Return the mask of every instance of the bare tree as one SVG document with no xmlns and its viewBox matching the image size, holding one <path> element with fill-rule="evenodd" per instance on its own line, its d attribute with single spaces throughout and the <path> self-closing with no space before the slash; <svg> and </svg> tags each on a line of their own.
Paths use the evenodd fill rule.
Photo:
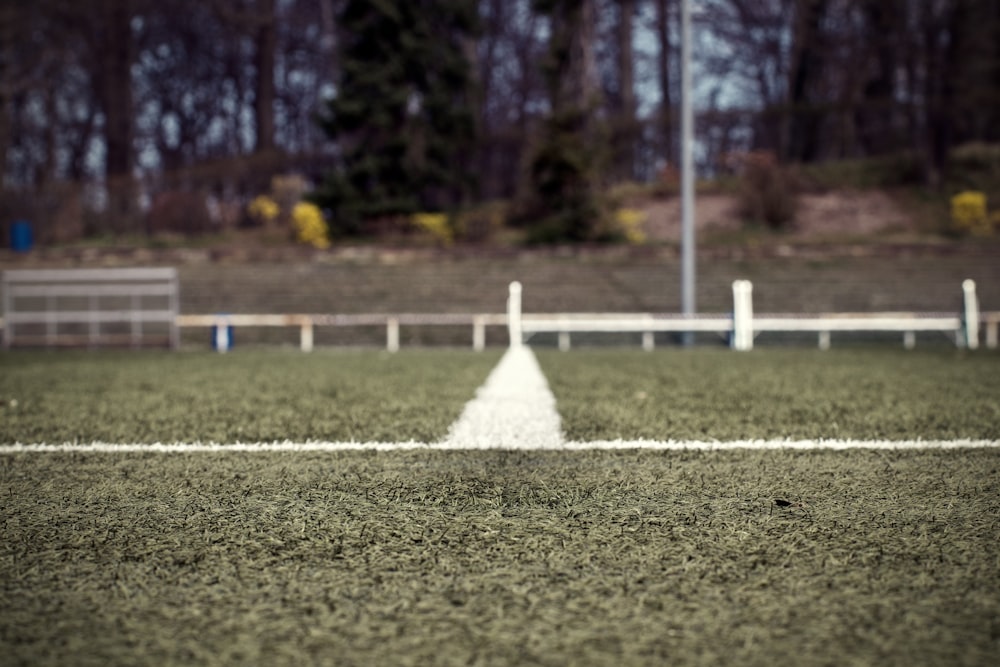
<svg viewBox="0 0 1000 667">
<path fill-rule="evenodd" d="M 658 86 L 661 97 L 659 108 L 659 131 L 662 144 L 662 156 L 668 162 L 679 162 L 676 155 L 674 137 L 674 120 L 672 87 L 674 80 L 672 65 L 674 46 L 671 39 L 672 7 L 675 4 L 673 0 L 655 0 L 655 31 L 658 43 L 657 62 L 657 74 Z"/>
<path fill-rule="evenodd" d="M 256 151 L 267 152 L 273 150 L 275 145 L 275 50 L 276 46 L 275 7 L 274 0 L 257 0 L 256 13 L 255 59 L 256 81 L 256 90 L 254 107 L 256 115 Z"/>
</svg>

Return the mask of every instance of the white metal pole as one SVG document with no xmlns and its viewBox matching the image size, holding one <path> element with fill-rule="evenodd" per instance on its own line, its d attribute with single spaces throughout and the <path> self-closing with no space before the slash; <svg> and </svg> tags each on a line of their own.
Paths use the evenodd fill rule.
<svg viewBox="0 0 1000 667">
<path fill-rule="evenodd" d="M 694 212 L 693 123 L 691 69 L 691 31 L 690 0 L 682 0 L 681 9 L 682 52 L 681 57 L 682 109 L 681 172 L 682 190 L 682 311 L 685 316 L 692 316 L 696 313 L 695 290 L 695 245 Z M 690 345 L 693 341 L 693 332 L 685 332 L 684 343 Z"/>
</svg>

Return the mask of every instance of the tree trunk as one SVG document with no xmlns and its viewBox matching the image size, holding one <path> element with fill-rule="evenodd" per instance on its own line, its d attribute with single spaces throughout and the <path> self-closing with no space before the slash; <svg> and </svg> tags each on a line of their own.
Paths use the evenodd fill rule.
<svg viewBox="0 0 1000 667">
<path fill-rule="evenodd" d="M 661 95 L 660 112 L 660 124 L 662 136 L 662 145 L 663 157 L 668 164 L 678 164 L 679 160 L 675 153 L 674 138 L 674 127 L 671 88 L 671 60 L 672 46 L 670 42 L 670 0 L 656 0 L 656 30 L 659 46 L 657 65 L 658 78 Z"/>
<path fill-rule="evenodd" d="M 574 109 L 590 111 L 597 107 L 600 101 L 599 79 L 594 48 L 596 37 L 594 0 L 582 0 L 570 1 L 564 0 L 557 4 L 552 13 L 552 41 L 565 51 L 558 57 L 561 61 L 550 75 L 550 83 L 553 88 L 553 110 Z"/>
<path fill-rule="evenodd" d="M 824 45 L 822 41 L 822 23 L 827 10 L 827 0 L 802 0 L 798 5 L 793 28 L 792 60 L 790 64 L 784 145 L 781 156 L 787 160 L 813 162 L 819 157 L 822 114 L 815 106 L 817 101 L 814 91 L 817 85 L 822 85 L 821 79 L 824 62 Z"/>
<path fill-rule="evenodd" d="M 893 115 L 899 54 L 896 42 L 898 27 L 905 19 L 905 7 L 900 2 L 883 0 L 867 0 L 863 8 L 865 25 L 864 31 L 874 67 L 863 86 L 860 107 L 856 116 L 857 130 L 863 155 L 881 155 L 898 148 L 895 138 L 896 125 Z"/>
<path fill-rule="evenodd" d="M 130 0 L 104 0 L 100 41 L 100 72 L 96 79 L 99 86 L 98 92 L 105 119 L 106 164 L 105 168 L 109 199 L 109 221 L 114 232 L 138 231 L 138 224 L 133 177 L 134 159 L 134 116 L 131 71 L 134 57 L 131 31 L 132 9 Z"/>
<path fill-rule="evenodd" d="M 617 123 L 617 145 L 615 170 L 619 179 L 625 181 L 632 181 L 635 176 L 635 154 L 637 125 L 633 43 L 633 23 L 635 11 L 635 0 L 619 0 L 619 16 L 617 40 L 618 72 L 620 95 Z"/>
<path fill-rule="evenodd" d="M 256 152 L 267 152 L 275 148 L 275 116 L 274 112 L 275 90 L 274 76 L 275 66 L 276 33 L 275 28 L 275 0 L 257 0 L 257 8 L 259 25 L 255 39 L 256 52 L 255 56 L 256 78 L 255 104 L 256 124 Z"/>
</svg>

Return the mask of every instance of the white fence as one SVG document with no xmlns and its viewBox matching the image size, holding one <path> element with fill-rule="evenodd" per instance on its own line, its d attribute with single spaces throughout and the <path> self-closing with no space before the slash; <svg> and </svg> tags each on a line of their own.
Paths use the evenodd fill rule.
<svg viewBox="0 0 1000 667">
<path fill-rule="evenodd" d="M 974 282 L 967 279 L 962 286 L 964 309 L 959 313 L 879 312 L 798 314 L 754 314 L 751 282 L 739 280 L 733 283 L 733 312 L 688 316 L 672 313 L 522 313 L 522 284 L 511 282 L 506 313 L 454 314 L 177 314 L 176 274 L 173 269 L 153 270 L 170 272 L 156 275 L 140 270 L 84 270 L 74 274 L 54 272 L 78 282 L 60 280 L 57 287 L 31 287 L 9 277 L 13 274 L 31 274 L 40 272 L 4 272 L 4 319 L 0 319 L 5 348 L 15 341 L 16 326 L 27 322 L 48 327 L 47 334 L 22 342 L 51 345 L 59 336 L 60 322 L 85 322 L 89 333 L 76 342 L 87 346 L 104 342 L 136 343 L 143 335 L 143 322 L 150 319 L 168 321 L 170 345 L 177 346 L 177 328 L 208 328 L 213 331 L 215 348 L 223 352 L 230 348 L 229 329 L 237 327 L 298 327 L 300 349 L 313 350 L 315 327 L 384 326 L 386 349 L 393 352 L 400 348 L 400 326 L 470 326 L 472 346 L 475 351 L 485 349 L 487 326 L 507 327 L 510 345 L 521 345 L 536 334 L 555 333 L 560 349 L 569 350 L 574 333 L 639 333 L 643 349 L 655 348 L 655 333 L 716 333 L 737 350 L 752 350 L 756 336 L 765 332 L 804 332 L 816 334 L 820 349 L 830 348 L 834 332 L 899 332 L 906 348 L 913 348 L 918 332 L 939 332 L 953 339 L 957 346 L 978 348 L 980 329 L 984 330 L 986 347 L 997 348 L 1000 312 L 980 312 Z M 126 322 L 132 330 L 120 340 L 102 334 L 101 327 L 104 322 Z M 84 299 L 90 307 L 61 313 L 56 300 L 60 295 Z M 143 305 L 142 296 L 151 289 L 168 300 L 168 306 L 151 310 Z M 27 313 L 17 311 L 13 299 L 27 296 L 40 298 L 43 304 Z M 109 309 L 100 305 L 103 297 L 129 298 L 132 306 Z M 166 286 L 150 287 L 138 279 L 166 279 Z M 142 273 L 113 273 L 117 271 L 138 271 Z"/>
<path fill-rule="evenodd" d="M 754 314 L 752 299 L 752 283 L 738 279 L 733 284 L 734 305 L 732 313 L 686 316 L 674 314 L 594 314 L 590 313 L 526 314 L 512 311 L 511 340 L 539 333 L 557 334 L 559 349 L 568 350 L 571 344 L 571 334 L 578 332 L 641 332 L 644 349 L 654 349 L 654 332 L 714 332 L 727 339 L 734 350 L 751 350 L 756 336 L 763 332 L 804 332 L 817 334 L 819 347 L 827 350 L 830 346 L 832 332 L 902 332 L 904 346 L 909 349 L 915 346 L 917 332 L 941 332 L 953 338 L 957 345 L 974 349 L 979 346 L 979 332 L 981 325 L 985 325 L 987 347 L 997 347 L 997 330 L 1000 325 L 1000 312 L 980 313 L 974 282 L 968 279 L 962 284 L 964 304 L 963 312 L 958 314 L 938 313 L 897 312 L 795 314 Z M 513 282 L 509 302 L 519 307 L 521 299 L 521 285 Z"/>
<path fill-rule="evenodd" d="M 486 326 L 506 326 L 508 316 L 501 314 L 411 314 L 286 314 L 178 315 L 177 326 L 211 328 L 214 333 L 214 348 L 223 352 L 229 349 L 228 329 L 238 327 L 298 327 L 300 350 L 308 352 L 314 348 L 314 328 L 319 327 L 343 327 L 376 326 L 385 327 L 386 349 L 391 352 L 399 351 L 400 344 L 400 326 L 472 326 L 472 348 L 480 352 L 486 346 Z"/>
<path fill-rule="evenodd" d="M 301 350 L 313 350 L 314 328 L 320 326 L 385 326 L 386 350 L 398 351 L 400 326 L 472 326 L 472 348 L 484 350 L 486 326 L 507 326 L 510 345 L 521 345 L 535 334 L 556 333 L 560 350 L 570 350 L 573 333 L 640 333 L 643 349 L 652 350 L 655 346 L 655 332 L 687 333 L 715 333 L 728 340 L 734 350 L 751 350 L 756 336 L 763 332 L 809 332 L 818 334 L 819 348 L 829 349 L 833 332 L 900 332 L 906 348 L 914 348 L 917 332 L 940 332 L 952 338 L 957 345 L 975 348 L 979 346 L 979 329 L 985 327 L 987 347 L 996 348 L 1000 323 L 1000 312 L 980 313 L 973 283 L 965 280 L 963 290 L 965 307 L 963 313 L 876 312 L 867 313 L 754 314 L 751 282 L 737 281 L 733 283 L 734 305 L 732 313 L 688 316 L 671 313 L 566 313 L 544 314 L 522 312 L 523 287 L 517 281 L 510 285 L 506 313 L 466 314 L 248 315 L 179 315 L 177 324 L 182 327 L 211 327 L 223 340 L 216 339 L 216 348 L 225 351 L 228 327 L 258 326 L 298 327 Z"/>
</svg>

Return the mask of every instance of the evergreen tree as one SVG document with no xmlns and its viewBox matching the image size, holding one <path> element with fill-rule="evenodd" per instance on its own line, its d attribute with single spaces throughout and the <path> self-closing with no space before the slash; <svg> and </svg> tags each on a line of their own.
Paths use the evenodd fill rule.
<svg viewBox="0 0 1000 667">
<path fill-rule="evenodd" d="M 346 0 L 339 17 L 341 33 L 339 59 L 341 71 L 337 92 L 320 121 L 325 132 L 337 143 L 339 164 L 315 198 L 317 203 L 333 212 L 332 229 L 343 234 L 365 233 L 374 225 L 421 210 L 448 211 L 460 205 L 468 196 L 471 187 L 468 160 L 475 140 L 471 69 L 466 44 L 476 28 L 476 2 L 472 0 Z"/>
</svg>

